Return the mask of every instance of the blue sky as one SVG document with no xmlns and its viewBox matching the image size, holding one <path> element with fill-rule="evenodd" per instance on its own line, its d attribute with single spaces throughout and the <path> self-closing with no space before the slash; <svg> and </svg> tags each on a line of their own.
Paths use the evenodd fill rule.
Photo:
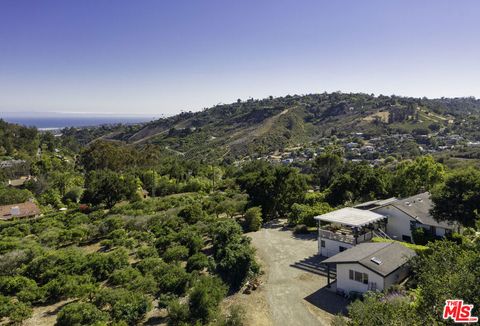
<svg viewBox="0 0 480 326">
<path fill-rule="evenodd" d="M 15 111 L 87 112 L 129 114 L 171 114 L 186 110 L 198 110 L 221 102 L 226 103 L 241 99 L 332 91 L 436 97 L 461 96 L 480 96 L 480 2 L 473 0 L 387 0 L 241 0 L 162 0 L 84 0 L 78 1 L 56 0 L 0 0 L 0 112 Z"/>
</svg>

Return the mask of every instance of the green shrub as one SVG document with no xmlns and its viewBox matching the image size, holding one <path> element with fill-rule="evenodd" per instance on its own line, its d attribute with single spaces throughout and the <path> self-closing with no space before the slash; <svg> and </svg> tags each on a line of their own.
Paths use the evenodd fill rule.
<svg viewBox="0 0 480 326">
<path fill-rule="evenodd" d="M 201 320 L 204 324 L 212 320 L 218 313 L 218 305 L 227 293 L 227 289 L 221 280 L 215 277 L 207 276 L 201 276 L 196 282 L 193 287 L 189 297 L 190 299 L 189 304 L 191 317 L 198 320 Z"/>
<path fill-rule="evenodd" d="M 405 242 L 401 242 L 399 241 L 382 238 L 378 237 L 374 237 L 373 239 L 372 237 L 372 242 L 396 242 L 408 248 L 413 250 L 418 254 L 424 252 L 425 252 L 430 249 L 426 246 L 418 245 Z"/>
<path fill-rule="evenodd" d="M 299 224 L 294 227 L 293 232 L 295 234 L 308 234 L 309 232 L 308 228 L 307 226 L 303 224 Z"/>
<path fill-rule="evenodd" d="M 178 300 L 172 300 L 168 305 L 168 318 L 169 316 L 168 324 L 171 325 L 177 326 L 178 325 L 185 325 L 185 326 L 189 325 L 188 320 L 189 322 L 190 316 L 189 307 L 185 304 L 180 303 Z"/>
<path fill-rule="evenodd" d="M 180 245 L 169 247 L 163 255 L 163 259 L 167 262 L 175 262 L 182 261 L 186 260 L 189 254 L 189 250 L 187 247 Z"/>
<path fill-rule="evenodd" d="M 132 282 L 137 278 L 142 276 L 142 274 L 135 268 L 128 266 L 128 267 L 121 269 L 115 270 L 111 275 L 109 281 L 112 285 L 127 285 L 127 284 Z"/>
<path fill-rule="evenodd" d="M 258 231 L 260 229 L 262 222 L 262 212 L 260 207 L 253 207 L 248 209 L 245 213 L 245 222 L 246 230 L 250 232 Z"/>
<path fill-rule="evenodd" d="M 194 224 L 199 221 L 203 219 L 205 217 L 205 213 L 203 211 L 201 206 L 197 203 L 191 205 L 189 205 L 181 210 L 178 214 L 178 216 L 185 220 L 186 222 L 190 224 Z"/>
<path fill-rule="evenodd" d="M 151 308 L 151 302 L 145 295 L 119 288 L 117 289 L 103 289 L 96 294 L 94 301 L 96 306 L 102 310 L 107 310 L 115 321 L 124 321 L 130 324 L 135 324 L 144 318 L 146 314 Z"/>
<path fill-rule="evenodd" d="M 227 316 L 225 316 L 219 321 L 218 326 L 242 326 L 246 325 L 245 320 L 245 311 L 241 306 L 237 305 L 233 305 L 229 310 L 229 312 Z"/>
<path fill-rule="evenodd" d="M 11 298 L 0 295 L 0 320 L 4 317 L 9 318 L 11 322 L 15 324 L 19 324 L 23 321 L 28 318 L 32 315 L 32 310 L 30 306 L 22 302 L 15 301 Z"/>
<path fill-rule="evenodd" d="M 190 279 L 189 275 L 184 268 L 176 265 L 167 265 L 161 270 L 157 270 L 154 276 L 158 283 L 160 291 L 163 293 L 172 293 L 177 295 L 181 295 L 185 293 L 188 283 Z"/>
<path fill-rule="evenodd" d="M 197 253 L 188 258 L 186 269 L 189 273 L 195 270 L 200 271 L 204 269 L 209 267 L 210 263 L 209 259 L 205 254 L 201 253 Z"/>
</svg>

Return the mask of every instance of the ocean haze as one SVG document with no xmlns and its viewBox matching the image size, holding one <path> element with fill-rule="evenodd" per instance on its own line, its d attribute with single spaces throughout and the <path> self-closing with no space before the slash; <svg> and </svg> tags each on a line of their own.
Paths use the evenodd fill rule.
<svg viewBox="0 0 480 326">
<path fill-rule="evenodd" d="M 68 112 L 0 112 L 0 118 L 8 122 L 20 124 L 26 126 L 35 127 L 41 129 L 56 129 L 68 127 L 77 127 L 96 126 L 106 124 L 115 124 L 119 123 L 126 124 L 131 124 L 151 121 L 161 117 L 159 116 L 155 117 L 151 115 L 136 115 L 114 114 L 102 114 L 87 112 L 82 113 L 78 112 L 72 113 Z"/>
</svg>

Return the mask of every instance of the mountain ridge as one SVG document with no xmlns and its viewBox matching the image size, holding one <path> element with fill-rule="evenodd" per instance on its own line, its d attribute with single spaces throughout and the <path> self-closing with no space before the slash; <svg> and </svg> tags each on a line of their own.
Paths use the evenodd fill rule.
<svg viewBox="0 0 480 326">
<path fill-rule="evenodd" d="M 362 93 L 325 93 L 319 94 L 297 95 L 257 100 L 238 101 L 230 104 L 222 104 L 197 112 L 183 112 L 177 115 L 152 121 L 128 132 L 112 133 L 110 137 L 103 135 L 101 139 L 120 140 L 133 145 L 155 144 L 164 147 L 170 151 L 182 154 L 192 158 L 210 156 L 214 158 L 229 156 L 234 159 L 246 156 L 258 156 L 281 150 L 286 147 L 315 142 L 325 137 L 339 136 L 344 137 L 349 134 L 362 133 L 371 137 L 399 133 L 411 133 L 419 130 L 452 128 L 465 117 L 478 116 L 480 112 L 480 101 L 473 98 L 433 99 L 392 96 L 375 96 Z"/>
</svg>

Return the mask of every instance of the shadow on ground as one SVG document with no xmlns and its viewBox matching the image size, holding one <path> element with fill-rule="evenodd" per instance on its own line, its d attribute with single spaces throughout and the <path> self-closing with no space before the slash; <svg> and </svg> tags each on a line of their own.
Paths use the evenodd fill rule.
<svg viewBox="0 0 480 326">
<path fill-rule="evenodd" d="M 263 227 L 269 229 L 280 229 L 283 231 L 289 230 L 288 229 L 284 220 L 275 219 L 275 220 L 270 221 L 263 224 Z"/>
<path fill-rule="evenodd" d="M 347 311 L 347 305 L 350 303 L 347 299 L 327 289 L 327 287 L 324 287 L 304 298 L 308 302 L 317 307 L 332 314 L 341 314 L 346 315 Z"/>
<path fill-rule="evenodd" d="M 145 325 L 157 325 L 164 324 L 166 323 L 168 318 L 164 317 L 155 316 L 148 319 L 144 324 Z"/>
<path fill-rule="evenodd" d="M 301 234 L 296 234 L 294 233 L 292 228 L 287 226 L 287 220 L 285 219 L 277 219 L 270 221 L 263 224 L 263 228 L 268 229 L 277 229 L 280 231 L 287 232 L 285 231 L 290 231 L 292 235 L 292 238 L 300 240 L 307 240 L 316 241 L 317 239 L 317 232 Z"/>
<path fill-rule="evenodd" d="M 74 302 L 78 300 L 71 300 L 73 301 L 68 301 L 63 303 L 54 309 L 52 310 L 46 311 L 42 314 L 45 316 L 53 316 L 58 314 L 60 310 L 69 304 Z M 45 306 L 47 306 L 46 304 Z"/>
<path fill-rule="evenodd" d="M 318 237 L 317 238 L 317 233 L 298 234 L 296 234 L 292 232 L 292 237 L 299 240 L 304 240 L 317 241 Z"/>
</svg>

